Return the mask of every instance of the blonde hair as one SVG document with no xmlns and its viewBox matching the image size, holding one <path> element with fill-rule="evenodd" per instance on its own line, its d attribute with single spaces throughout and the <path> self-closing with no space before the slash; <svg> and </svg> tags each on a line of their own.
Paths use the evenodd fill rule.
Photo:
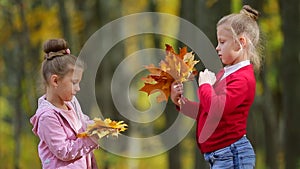
<svg viewBox="0 0 300 169">
<path fill-rule="evenodd" d="M 260 47 L 261 49 L 260 42 L 260 32 L 259 27 L 257 23 L 258 15 L 259 17 L 259 12 L 252 8 L 248 5 L 244 5 L 240 13 L 232 14 L 225 16 L 218 21 L 217 26 L 219 26 L 225 23 L 230 25 L 230 28 L 233 34 L 234 38 L 236 38 L 240 35 L 243 34 L 245 37 L 248 43 L 247 53 L 250 60 L 254 66 L 255 70 L 259 70 L 261 66 L 261 58 L 259 55 Z"/>
<path fill-rule="evenodd" d="M 74 70 L 75 65 L 81 67 L 79 68 L 84 68 L 83 62 L 79 61 L 74 55 L 70 54 L 70 51 L 68 47 L 68 43 L 63 39 L 50 39 L 43 43 L 43 50 L 45 53 L 44 61 L 42 62 L 42 66 L 41 71 L 44 87 L 46 87 L 48 83 L 50 76 L 54 74 L 60 76 L 58 77 L 63 77 L 69 72 Z"/>
</svg>

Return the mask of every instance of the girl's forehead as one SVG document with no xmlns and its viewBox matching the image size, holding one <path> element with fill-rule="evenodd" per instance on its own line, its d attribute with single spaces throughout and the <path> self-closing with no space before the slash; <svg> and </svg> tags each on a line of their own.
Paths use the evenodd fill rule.
<svg viewBox="0 0 300 169">
<path fill-rule="evenodd" d="M 225 31 L 230 31 L 231 33 L 231 29 L 229 24 L 228 23 L 224 23 L 222 24 L 217 26 L 217 31 L 225 30 L 223 31 L 227 30 Z"/>
<path fill-rule="evenodd" d="M 80 78 L 81 78 L 83 73 L 83 69 L 72 69 L 69 71 L 68 72 L 64 77 L 66 77 L 74 79 L 75 77 L 75 79 Z"/>
<path fill-rule="evenodd" d="M 79 68 L 74 70 L 73 69 L 72 75 L 73 77 L 71 78 L 76 79 L 81 79 L 83 73 L 83 69 Z"/>
<path fill-rule="evenodd" d="M 223 25 L 219 25 L 217 28 L 217 35 L 220 36 L 231 36 L 232 38 L 232 32 L 229 25 L 225 24 L 221 24 Z"/>
</svg>

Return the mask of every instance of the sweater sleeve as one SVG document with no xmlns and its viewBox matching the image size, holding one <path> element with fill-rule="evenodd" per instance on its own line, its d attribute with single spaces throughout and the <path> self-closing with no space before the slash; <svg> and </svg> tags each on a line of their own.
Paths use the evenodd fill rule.
<svg viewBox="0 0 300 169">
<path fill-rule="evenodd" d="M 196 119 L 199 111 L 199 103 L 197 102 L 191 101 L 186 98 L 184 98 L 181 100 L 181 104 L 180 106 L 176 106 L 177 110 L 181 113 L 193 119 Z"/>
<path fill-rule="evenodd" d="M 38 134 L 41 140 L 45 142 L 48 146 L 51 152 L 59 159 L 63 161 L 69 161 L 80 158 L 84 155 L 88 154 L 89 153 L 94 149 L 98 147 L 98 143 L 97 145 L 92 139 L 88 138 L 76 138 L 72 139 L 68 138 L 67 134 L 61 122 L 57 116 L 55 115 L 47 115 L 47 114 L 41 116 L 39 122 Z"/>
</svg>

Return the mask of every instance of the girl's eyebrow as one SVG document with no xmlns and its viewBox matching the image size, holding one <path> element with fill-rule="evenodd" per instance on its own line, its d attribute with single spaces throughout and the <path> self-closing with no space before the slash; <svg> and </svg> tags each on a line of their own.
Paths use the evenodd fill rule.
<svg viewBox="0 0 300 169">
<path fill-rule="evenodd" d="M 72 79 L 72 81 L 79 81 L 79 79 L 75 78 L 76 79 Z"/>
</svg>

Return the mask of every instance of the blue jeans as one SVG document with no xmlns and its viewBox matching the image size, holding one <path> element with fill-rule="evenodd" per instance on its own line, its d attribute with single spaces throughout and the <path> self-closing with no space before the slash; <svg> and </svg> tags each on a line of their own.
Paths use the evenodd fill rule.
<svg viewBox="0 0 300 169">
<path fill-rule="evenodd" d="M 255 166 L 255 154 L 252 146 L 250 142 L 246 137 L 247 136 L 243 136 L 242 138 L 229 146 L 215 151 L 214 152 L 206 153 L 204 155 L 204 159 L 209 162 L 210 166 L 211 169 L 253 169 Z"/>
</svg>

